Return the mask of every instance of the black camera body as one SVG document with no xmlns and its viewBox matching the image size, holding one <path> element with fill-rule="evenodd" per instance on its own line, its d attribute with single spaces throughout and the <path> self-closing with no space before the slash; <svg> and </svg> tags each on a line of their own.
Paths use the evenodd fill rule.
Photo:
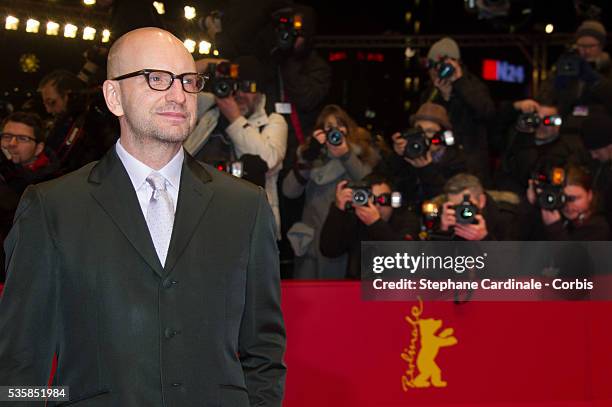
<svg viewBox="0 0 612 407">
<path fill-rule="evenodd" d="M 454 145 L 454 137 L 452 131 L 446 130 L 436 133 L 433 138 L 429 139 L 421 128 L 417 127 L 406 130 L 400 133 L 401 137 L 404 138 L 407 142 L 404 152 L 404 157 L 411 159 L 416 159 L 425 155 L 432 145 L 450 146 Z"/>
<path fill-rule="evenodd" d="M 560 115 L 551 115 L 541 118 L 538 113 L 534 112 L 529 113 L 523 113 L 519 115 L 516 126 L 517 130 L 524 133 L 534 133 L 541 126 L 555 126 L 560 127 L 563 121 Z"/>
<path fill-rule="evenodd" d="M 243 162 L 239 160 L 235 161 L 220 161 L 215 163 L 215 166 L 219 171 L 228 173 L 238 178 L 242 178 L 244 174 L 245 175 Z"/>
<path fill-rule="evenodd" d="M 278 17 L 276 28 L 276 49 L 281 52 L 287 53 L 293 50 L 296 41 L 299 36 L 302 35 L 302 16 L 298 14 L 285 13 L 279 16 Z"/>
<path fill-rule="evenodd" d="M 351 202 L 347 202 L 345 209 L 349 210 L 356 206 L 367 206 L 370 199 L 373 195 L 371 185 L 364 183 L 355 183 L 351 184 L 347 184 L 345 188 L 349 188 L 352 189 L 352 197 Z"/>
<path fill-rule="evenodd" d="M 432 67 L 435 71 L 437 76 L 440 80 L 451 78 L 455 72 L 455 69 L 453 65 L 446 60 L 446 58 L 443 58 L 437 61 L 432 60 L 428 60 L 426 66 L 431 69 Z"/>
<path fill-rule="evenodd" d="M 473 204 L 470 200 L 470 195 L 466 193 L 463 197 L 463 201 L 459 204 L 452 207 L 455 211 L 456 223 L 459 224 L 477 224 L 475 217 L 479 212 L 478 207 Z"/>
<path fill-rule="evenodd" d="M 337 146 L 341 145 L 344 137 L 344 134 L 337 128 L 333 127 L 325 131 L 326 135 L 326 140 L 330 145 Z"/>
<path fill-rule="evenodd" d="M 553 169 L 542 171 L 536 171 L 532 176 L 536 193 L 536 203 L 539 208 L 550 210 L 558 210 L 562 208 L 567 201 L 567 197 L 564 192 L 565 182 L 565 172 L 563 168 L 557 167 L 551 168 Z"/>
<path fill-rule="evenodd" d="M 572 50 L 565 53 L 558 59 L 556 66 L 556 73 L 558 76 L 571 77 L 576 77 L 580 76 L 582 62 L 582 58 L 576 50 Z"/>
<path fill-rule="evenodd" d="M 237 81 L 237 66 L 224 61 L 219 63 L 209 63 L 207 67 L 207 73 L 209 80 L 206 85 L 205 90 L 212 93 L 219 98 L 226 98 L 233 94 L 237 89 L 238 82 Z"/>
</svg>

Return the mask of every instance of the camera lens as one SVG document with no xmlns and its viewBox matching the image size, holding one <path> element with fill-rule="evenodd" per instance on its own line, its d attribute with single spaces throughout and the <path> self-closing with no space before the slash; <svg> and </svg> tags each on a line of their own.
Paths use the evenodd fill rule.
<svg viewBox="0 0 612 407">
<path fill-rule="evenodd" d="M 332 129 L 327 132 L 327 140 L 329 144 L 336 146 L 342 144 L 342 139 L 343 135 L 342 132 L 337 129 Z"/>
<path fill-rule="evenodd" d="M 363 190 L 357 190 L 353 192 L 353 196 L 352 198 L 353 202 L 355 205 L 364 206 L 367 204 L 368 200 L 369 197 L 367 192 Z"/>
</svg>

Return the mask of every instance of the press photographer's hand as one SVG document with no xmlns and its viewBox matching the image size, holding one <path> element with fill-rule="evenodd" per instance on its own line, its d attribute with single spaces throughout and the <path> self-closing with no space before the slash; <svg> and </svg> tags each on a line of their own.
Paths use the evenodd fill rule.
<svg viewBox="0 0 612 407">
<path fill-rule="evenodd" d="M 460 237 L 466 240 L 473 241 L 477 241 L 482 240 L 488 235 L 488 231 L 486 226 L 486 222 L 481 214 L 476 214 L 474 218 L 477 222 L 476 224 L 456 224 L 454 229 L 455 235 Z"/>
<path fill-rule="evenodd" d="M 353 190 L 349 188 L 345 188 L 349 181 L 343 180 L 338 183 L 336 187 L 335 201 L 336 207 L 342 211 L 345 211 L 347 203 L 352 201 L 352 196 Z"/>
<path fill-rule="evenodd" d="M 379 211 L 370 199 L 368 202 L 367 206 L 354 206 L 356 216 L 360 219 L 361 222 L 368 226 L 372 225 L 380 219 L 381 219 Z"/>
<path fill-rule="evenodd" d="M 448 231 L 450 227 L 456 226 L 456 212 L 453 206 L 453 202 L 448 201 L 443 204 L 442 209 L 442 215 L 440 219 L 440 225 L 442 231 Z"/>
<path fill-rule="evenodd" d="M 416 168 L 422 168 L 432 163 L 432 158 L 431 151 L 428 150 L 425 154 L 424 156 L 418 157 L 414 159 L 405 158 L 406 161 Z"/>
<path fill-rule="evenodd" d="M 225 98 L 216 98 L 216 103 L 220 111 L 229 122 L 232 123 L 240 117 L 241 117 L 240 109 L 234 97 L 233 96 L 229 96 Z"/>
</svg>

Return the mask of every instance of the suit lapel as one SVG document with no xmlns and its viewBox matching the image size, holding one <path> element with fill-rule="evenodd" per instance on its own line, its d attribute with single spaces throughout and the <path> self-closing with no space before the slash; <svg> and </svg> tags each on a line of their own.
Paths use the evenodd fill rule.
<svg viewBox="0 0 612 407">
<path fill-rule="evenodd" d="M 207 208 L 213 195 L 212 189 L 205 184 L 211 180 L 211 178 L 207 171 L 193 158 L 186 152 L 181 176 L 181 180 L 173 230 L 167 258 L 164 270 L 167 274 L 171 272 L 190 241 L 201 220 L 201 219 Z"/>
<path fill-rule="evenodd" d="M 94 185 L 91 194 L 122 232 L 141 256 L 158 275 L 162 276 L 163 270 L 152 241 L 135 191 L 127 172 L 116 154 L 114 146 L 91 171 L 89 178 L 89 182 Z"/>
</svg>

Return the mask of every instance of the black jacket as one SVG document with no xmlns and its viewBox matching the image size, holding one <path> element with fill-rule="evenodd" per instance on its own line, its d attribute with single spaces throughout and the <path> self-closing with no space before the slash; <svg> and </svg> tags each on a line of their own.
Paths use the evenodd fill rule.
<svg viewBox="0 0 612 407">
<path fill-rule="evenodd" d="M 456 174 L 467 171 L 467 167 L 465 155 L 462 149 L 457 147 L 447 147 L 439 162 L 433 162 L 425 167 L 417 168 L 413 166 L 397 154 L 391 153 L 387 159 L 382 160 L 375 172 L 383 173 L 392 179 L 395 186 L 402 193 L 403 201 L 411 203 L 419 203 L 425 200 L 430 199 L 442 193 L 445 182 L 451 177 Z"/>
<path fill-rule="evenodd" d="M 393 241 L 412 240 L 419 232 L 419 219 L 415 214 L 405 209 L 395 209 L 389 221 L 385 222 L 381 219 L 369 226 L 362 223 L 355 214 L 348 211 L 342 211 L 333 203 L 323 226 L 320 241 L 320 249 L 322 254 L 327 257 L 339 257 L 347 252 L 349 256 L 346 278 L 360 279 L 361 251 L 361 241 Z"/>
<path fill-rule="evenodd" d="M 587 219 L 584 223 L 577 225 L 568 220 L 563 219 L 552 224 L 544 226 L 545 235 L 544 233 L 545 240 L 556 241 L 604 241 L 610 239 L 610 229 L 607 221 L 604 216 L 596 214 Z"/>
<path fill-rule="evenodd" d="M 421 102 L 430 101 L 444 106 L 447 110 L 456 140 L 460 144 L 464 146 L 468 168 L 482 179 L 487 180 L 489 175 L 488 155 L 487 122 L 495 115 L 495 107 L 487 86 L 478 78 L 463 68 L 463 76 L 454 82 L 450 100 L 446 101 L 432 84 L 423 92 Z"/>
</svg>

